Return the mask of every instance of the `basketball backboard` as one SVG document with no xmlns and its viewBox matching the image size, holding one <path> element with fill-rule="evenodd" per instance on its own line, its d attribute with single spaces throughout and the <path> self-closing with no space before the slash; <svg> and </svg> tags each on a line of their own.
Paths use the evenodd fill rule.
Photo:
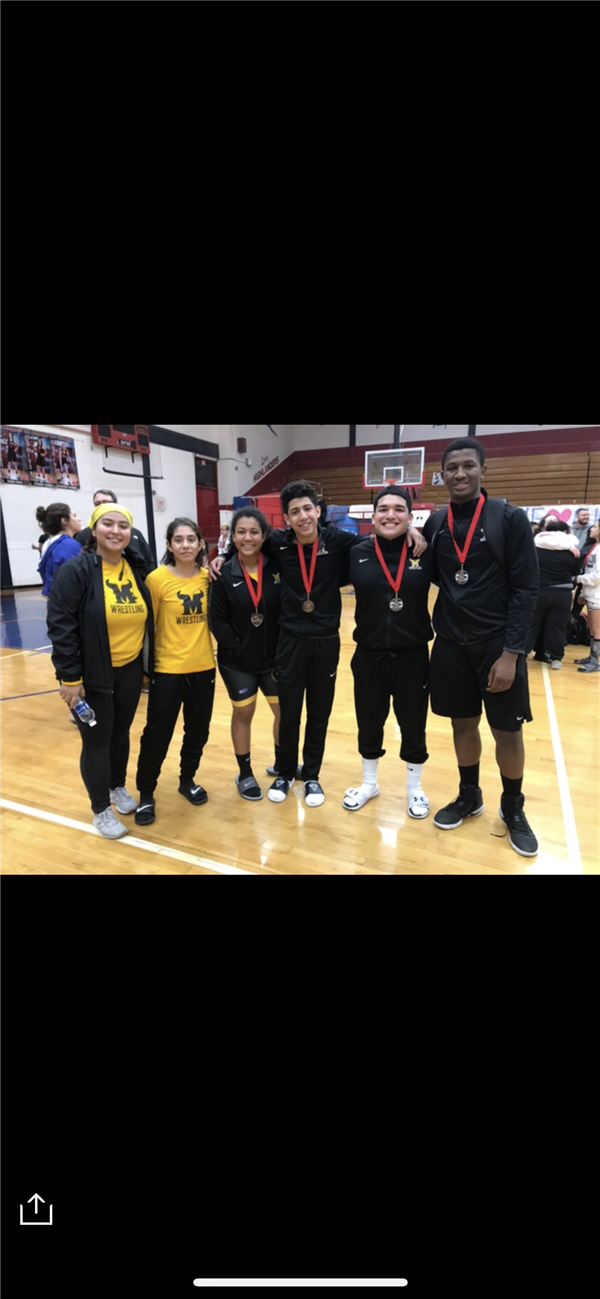
<svg viewBox="0 0 600 1299">
<path fill-rule="evenodd" d="M 395 448 L 380 451 L 366 452 L 363 485 L 366 490 L 393 484 L 405 486 L 421 486 L 424 480 L 425 447 Z"/>
</svg>

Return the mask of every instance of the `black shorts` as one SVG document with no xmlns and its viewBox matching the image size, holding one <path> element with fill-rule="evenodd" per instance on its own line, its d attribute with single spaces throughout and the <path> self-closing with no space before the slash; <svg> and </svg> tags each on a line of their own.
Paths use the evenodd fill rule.
<svg viewBox="0 0 600 1299">
<path fill-rule="evenodd" d="M 259 688 L 270 703 L 278 702 L 279 688 L 271 672 L 253 673 L 218 664 L 218 668 L 234 707 L 243 707 L 255 701 Z"/>
<path fill-rule="evenodd" d="M 431 655 L 429 680 L 431 708 L 434 714 L 459 719 L 481 716 L 483 702 L 489 724 L 493 729 L 505 732 L 519 732 L 524 721 L 532 722 L 526 659 L 524 653 L 518 656 L 515 681 L 509 691 L 493 694 L 486 689 L 490 668 L 502 654 L 504 645 L 502 636 L 465 646 L 437 637 Z"/>
</svg>

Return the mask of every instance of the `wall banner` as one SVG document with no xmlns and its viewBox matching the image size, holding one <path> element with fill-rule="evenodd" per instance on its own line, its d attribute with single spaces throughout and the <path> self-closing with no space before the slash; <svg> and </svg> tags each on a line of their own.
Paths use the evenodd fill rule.
<svg viewBox="0 0 600 1299">
<path fill-rule="evenodd" d="M 46 487 L 50 486 L 66 490 L 79 490 L 80 486 L 74 440 L 66 436 L 43 435 L 30 429 L 11 426 L 1 426 L 1 481 L 7 485 L 12 483 Z"/>
</svg>

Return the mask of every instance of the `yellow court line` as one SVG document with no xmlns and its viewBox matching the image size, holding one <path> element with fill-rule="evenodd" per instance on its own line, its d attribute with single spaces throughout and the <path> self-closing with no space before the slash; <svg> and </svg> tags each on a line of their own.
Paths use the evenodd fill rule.
<svg viewBox="0 0 600 1299">
<path fill-rule="evenodd" d="M 150 852 L 160 857 L 165 857 L 201 868 L 229 875 L 252 875 L 257 873 L 174 849 L 133 837 L 128 834 L 120 839 L 113 841 L 116 845 L 136 848 Z M 94 835 L 107 841 L 92 824 L 80 822 L 25 805 L 0 798 L 0 807 Z"/>
</svg>

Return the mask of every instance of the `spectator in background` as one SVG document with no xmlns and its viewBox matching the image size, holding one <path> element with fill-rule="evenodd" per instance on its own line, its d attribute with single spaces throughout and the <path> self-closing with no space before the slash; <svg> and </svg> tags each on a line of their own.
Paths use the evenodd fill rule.
<svg viewBox="0 0 600 1299">
<path fill-rule="evenodd" d="M 553 516 L 546 516 L 542 530 L 534 537 L 540 572 L 540 587 L 535 611 L 529 633 L 529 653 L 541 634 L 542 638 L 537 650 L 552 669 L 558 670 L 562 667 L 569 619 L 572 605 L 573 582 L 579 568 L 580 554 L 575 537 L 566 523 Z"/>
<path fill-rule="evenodd" d="M 581 507 L 576 513 L 575 519 L 572 528 L 573 533 L 575 536 L 579 550 L 582 551 L 586 542 L 590 525 L 590 512 L 588 507 Z"/>
<path fill-rule="evenodd" d="M 139 563 L 147 573 L 156 569 L 157 565 L 149 545 L 142 533 L 136 528 L 131 529 L 131 540 L 128 547 L 128 551 L 133 561 Z M 100 489 L 93 495 L 93 506 L 94 510 L 101 504 L 112 503 L 117 504 L 117 495 L 110 490 Z M 79 533 L 76 538 L 83 546 L 87 546 L 93 533 L 89 525 Z"/>
<path fill-rule="evenodd" d="M 81 527 L 81 519 L 71 509 L 69 505 L 58 503 L 46 507 L 37 507 L 36 518 L 46 535 L 42 539 L 41 556 L 38 571 L 42 579 L 42 595 L 48 599 L 54 578 L 60 566 L 80 553 L 81 545 L 75 538 Z"/>
<path fill-rule="evenodd" d="M 578 604 L 587 604 L 591 644 L 590 645 L 590 657 L 586 660 L 575 660 L 581 664 L 578 671 L 591 673 L 600 671 L 600 541 L 600 521 L 589 529 L 584 554 L 582 570 L 576 581 L 581 584 L 581 593 Z"/>
<path fill-rule="evenodd" d="M 225 556 L 229 546 L 229 533 L 228 524 L 221 525 L 220 535 L 218 541 L 218 556 Z"/>
</svg>

